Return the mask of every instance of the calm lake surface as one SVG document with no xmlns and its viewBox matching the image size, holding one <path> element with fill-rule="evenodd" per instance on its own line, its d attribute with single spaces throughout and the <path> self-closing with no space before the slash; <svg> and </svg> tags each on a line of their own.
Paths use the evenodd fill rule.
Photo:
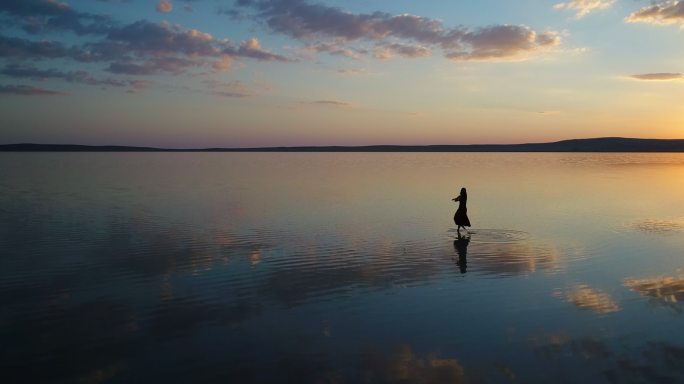
<svg viewBox="0 0 684 384">
<path fill-rule="evenodd" d="M 149 382 L 302 383 L 415 383 L 682 382 L 684 374 L 684 154 L 368 153 L 0 153 L 0 381 L 4 383 L 145 383 Z M 469 238 L 457 239 L 452 218 L 458 204 L 451 201 L 463 185 L 468 188 L 468 214 L 473 225 Z"/>
</svg>

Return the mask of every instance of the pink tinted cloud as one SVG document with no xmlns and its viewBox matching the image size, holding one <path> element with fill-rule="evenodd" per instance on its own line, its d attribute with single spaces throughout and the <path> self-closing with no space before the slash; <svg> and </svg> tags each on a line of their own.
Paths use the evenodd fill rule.
<svg viewBox="0 0 684 384">
<path fill-rule="evenodd" d="M 171 0 L 161 0 L 157 3 L 156 8 L 156 10 L 161 13 L 167 13 L 172 11 L 173 7 Z"/>
</svg>

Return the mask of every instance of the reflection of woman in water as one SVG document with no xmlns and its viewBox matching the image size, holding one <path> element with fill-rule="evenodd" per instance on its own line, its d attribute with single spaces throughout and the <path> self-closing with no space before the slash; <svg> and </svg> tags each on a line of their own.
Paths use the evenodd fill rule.
<svg viewBox="0 0 684 384">
<path fill-rule="evenodd" d="M 462 274 L 466 273 L 467 267 L 467 248 L 471 237 L 462 237 L 458 232 L 457 239 L 453 241 L 454 248 L 458 256 L 456 263 L 459 267 Z"/>
<path fill-rule="evenodd" d="M 464 231 L 466 226 L 469 227 L 471 226 L 469 219 L 467 215 L 467 209 L 466 205 L 467 201 L 467 195 L 466 188 L 461 188 L 460 195 L 452 200 L 456 202 L 457 201 L 459 202 L 459 206 L 454 216 L 454 221 L 457 226 L 457 231 L 460 235 L 460 228 L 463 227 Z"/>
</svg>

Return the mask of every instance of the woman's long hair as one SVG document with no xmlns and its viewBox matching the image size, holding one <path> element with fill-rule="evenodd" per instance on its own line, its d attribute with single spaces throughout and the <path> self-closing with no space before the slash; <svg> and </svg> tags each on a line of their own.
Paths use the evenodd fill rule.
<svg viewBox="0 0 684 384">
<path fill-rule="evenodd" d="M 460 196 L 464 198 L 467 198 L 467 192 L 465 187 L 463 187 L 460 192 Z"/>
</svg>

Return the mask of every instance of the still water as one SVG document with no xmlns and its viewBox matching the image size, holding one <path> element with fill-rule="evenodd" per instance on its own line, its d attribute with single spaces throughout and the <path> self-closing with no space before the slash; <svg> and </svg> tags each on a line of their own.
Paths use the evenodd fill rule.
<svg viewBox="0 0 684 384">
<path fill-rule="evenodd" d="M 166 382 L 189 383 L 419 383 L 676 382 L 684 378 L 684 154 L 299 153 L 1 153 L 0 166 L 0 381 L 4 383 L 125 383 Z M 468 188 L 468 214 L 473 225 L 469 238 L 458 240 L 452 217 L 458 205 L 451 201 L 463 186 Z"/>
</svg>

